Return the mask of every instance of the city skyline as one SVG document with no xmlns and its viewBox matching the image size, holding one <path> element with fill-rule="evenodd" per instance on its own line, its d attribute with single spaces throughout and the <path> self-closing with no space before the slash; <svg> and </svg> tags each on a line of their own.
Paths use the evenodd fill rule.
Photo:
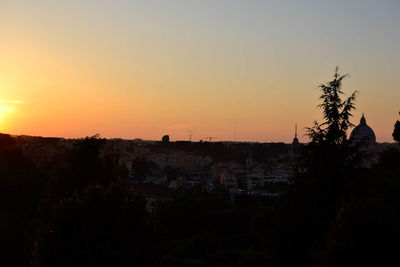
<svg viewBox="0 0 400 267">
<path fill-rule="evenodd" d="M 304 128 L 312 125 L 313 120 L 322 121 L 318 109 L 319 85 L 330 80 L 336 65 L 341 66 L 341 73 L 349 73 L 350 77 L 344 81 L 344 92 L 348 95 L 356 90 L 360 92 L 356 101 L 356 110 L 351 120 L 356 126 L 364 112 L 368 123 L 375 131 L 378 142 L 393 142 L 392 135 L 394 122 L 399 119 L 400 78 L 396 72 L 400 67 L 400 16 L 400 4 L 395 1 L 339 1 L 334 3 L 327 1 L 286 1 L 254 1 L 244 3 L 240 1 L 199 1 L 161 1 L 83 1 L 79 2 L 59 1 L 51 3 L 23 1 L 1 1 L 0 6 L 0 59 L 0 131 L 9 133 L 74 138 L 94 135 L 98 133 L 107 138 L 114 138 L 160 140 L 164 134 L 169 134 L 172 140 L 205 140 L 206 136 L 218 137 L 215 141 L 228 141 L 291 142 L 294 136 L 294 125 L 298 123 L 299 141 L 305 143 Z"/>
</svg>

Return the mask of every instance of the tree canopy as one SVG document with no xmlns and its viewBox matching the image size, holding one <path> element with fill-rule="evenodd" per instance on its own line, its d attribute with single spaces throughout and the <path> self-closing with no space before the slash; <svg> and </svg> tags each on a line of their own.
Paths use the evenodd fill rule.
<svg viewBox="0 0 400 267">
<path fill-rule="evenodd" d="M 322 94 L 319 98 L 323 101 L 318 107 L 322 109 L 323 113 L 324 122 L 320 124 L 316 121 L 314 121 L 314 126 L 307 128 L 307 133 L 313 143 L 320 143 L 324 142 L 330 144 L 342 144 L 346 142 L 347 130 L 354 125 L 350 122 L 351 112 L 356 108 L 354 103 L 358 92 L 354 91 L 350 96 L 345 99 L 342 97 L 344 93 L 342 89 L 342 83 L 345 78 L 348 77 L 348 74 L 342 75 L 339 72 L 339 67 L 336 67 L 333 77 L 333 80 L 319 86 L 321 90 Z"/>
<path fill-rule="evenodd" d="M 400 121 L 398 120 L 397 120 L 394 126 L 394 130 L 392 135 L 394 140 L 399 143 L 400 143 Z"/>
</svg>

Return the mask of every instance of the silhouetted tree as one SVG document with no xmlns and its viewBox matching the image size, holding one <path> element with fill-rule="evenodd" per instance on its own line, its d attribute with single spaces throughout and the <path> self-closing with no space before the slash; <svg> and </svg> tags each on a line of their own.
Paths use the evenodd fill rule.
<svg viewBox="0 0 400 267">
<path fill-rule="evenodd" d="M 68 177 L 64 178 L 61 185 L 66 191 L 73 192 L 74 190 L 83 191 L 88 185 L 105 184 L 110 181 L 110 177 L 104 177 L 105 172 L 100 156 L 102 146 L 105 144 L 105 139 L 100 138 L 98 134 L 91 137 L 87 137 L 76 144 L 75 145 L 69 159 L 69 164 L 67 167 Z"/>
<path fill-rule="evenodd" d="M 41 197 L 43 186 L 43 180 L 41 174 L 30 160 L 26 158 L 21 150 L 17 145 L 15 140 L 12 136 L 5 134 L 0 134 L 0 234 L 1 244 L 0 242 L 1 266 L 29 266 L 33 243 L 35 239 L 35 229 L 37 222 L 37 208 Z"/>
<path fill-rule="evenodd" d="M 343 93 L 342 86 L 342 82 L 348 75 L 340 75 L 338 67 L 336 67 L 333 80 L 325 84 L 320 85 L 322 94 L 319 98 L 323 101 L 318 107 L 322 109 L 324 121 L 321 125 L 315 122 L 313 127 L 307 128 L 307 133 L 311 140 L 306 150 L 302 168 L 306 171 L 303 177 L 306 178 L 309 189 L 314 190 L 316 194 L 324 193 L 320 197 L 324 198 L 327 205 L 333 205 L 332 208 L 340 202 L 340 197 L 343 193 L 344 185 L 347 181 L 346 177 L 350 177 L 355 167 L 360 165 L 360 154 L 355 147 L 350 144 L 347 139 L 347 130 L 353 125 L 350 121 L 351 113 L 355 108 L 354 102 L 356 97 L 357 91 L 353 92 L 347 99 L 343 100 L 341 96 Z"/>
<path fill-rule="evenodd" d="M 354 103 L 357 92 L 352 93 L 347 99 L 343 100 L 342 80 L 349 75 L 341 75 L 337 66 L 332 80 L 325 84 L 320 85 L 322 102 L 318 107 L 322 109 L 324 121 L 320 124 L 315 121 L 313 126 L 306 129 L 311 141 L 304 150 L 294 180 L 294 185 L 290 188 L 287 199 L 287 206 L 282 213 L 284 217 L 277 217 L 280 222 L 290 222 L 289 224 L 283 223 L 278 231 L 286 236 L 287 240 L 279 243 L 279 246 L 290 248 L 292 257 L 282 259 L 285 265 L 310 266 L 314 263 L 313 255 L 318 252 L 319 247 L 324 241 L 324 237 L 336 215 L 340 207 L 346 186 L 355 169 L 351 161 L 353 151 L 346 138 L 348 129 L 352 126 L 350 119 L 352 111 L 355 107 Z"/>
<path fill-rule="evenodd" d="M 16 143 L 15 141 L 10 135 L 6 134 L 1 134 L 0 132 L 0 152 L 7 150 L 11 148 L 15 148 Z"/>
<path fill-rule="evenodd" d="M 394 126 L 394 130 L 392 135 L 394 140 L 398 142 L 399 144 L 400 142 L 400 121 L 398 120 L 397 120 Z"/>
<path fill-rule="evenodd" d="M 346 100 L 342 100 L 341 94 L 343 94 L 342 87 L 342 80 L 348 76 L 348 74 L 342 75 L 339 74 L 339 69 L 337 66 L 333 76 L 333 80 L 325 84 L 318 86 L 321 88 L 322 94 L 320 98 L 323 102 L 317 106 L 323 110 L 323 117 L 325 120 L 322 124 L 318 124 L 315 120 L 313 127 L 307 128 L 308 134 L 312 142 L 317 143 L 325 142 L 329 144 L 342 144 L 346 142 L 347 130 L 353 125 L 350 121 L 350 117 L 352 117 L 351 111 L 355 108 L 354 103 L 356 97 L 357 91 L 353 92 Z"/>
<path fill-rule="evenodd" d="M 164 135 L 162 138 L 162 142 L 165 143 L 169 143 L 170 139 L 169 135 Z"/>
</svg>

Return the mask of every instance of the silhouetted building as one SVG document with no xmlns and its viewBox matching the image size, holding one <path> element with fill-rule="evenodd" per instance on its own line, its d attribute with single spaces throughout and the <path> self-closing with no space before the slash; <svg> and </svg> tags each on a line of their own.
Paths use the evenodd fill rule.
<svg viewBox="0 0 400 267">
<path fill-rule="evenodd" d="M 295 136 L 292 142 L 293 147 L 294 146 L 298 146 L 299 145 L 299 141 L 297 135 L 297 123 L 295 126 Z"/>
<path fill-rule="evenodd" d="M 350 137 L 350 141 L 353 145 L 357 145 L 363 150 L 367 150 L 373 152 L 375 151 L 376 147 L 376 137 L 374 132 L 371 127 L 367 126 L 366 120 L 363 113 L 361 118 L 360 120 L 360 124 L 355 127 L 351 133 Z"/>
<path fill-rule="evenodd" d="M 297 124 L 295 124 L 295 135 L 292 142 L 290 151 L 289 152 L 289 156 L 291 160 L 294 160 L 296 155 L 298 155 L 300 150 L 301 145 L 300 144 L 297 135 Z"/>
</svg>

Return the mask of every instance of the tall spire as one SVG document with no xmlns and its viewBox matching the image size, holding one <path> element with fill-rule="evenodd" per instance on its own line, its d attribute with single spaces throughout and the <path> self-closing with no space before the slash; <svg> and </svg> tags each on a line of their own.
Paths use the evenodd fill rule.
<svg viewBox="0 0 400 267">
<path fill-rule="evenodd" d="M 299 143 L 299 141 L 297 137 L 297 124 L 295 124 L 295 136 L 292 143 L 294 145 L 298 145 Z"/>
<path fill-rule="evenodd" d="M 362 116 L 360 120 L 360 124 L 366 124 L 366 120 L 364 116 L 364 113 L 362 113 Z"/>
</svg>

